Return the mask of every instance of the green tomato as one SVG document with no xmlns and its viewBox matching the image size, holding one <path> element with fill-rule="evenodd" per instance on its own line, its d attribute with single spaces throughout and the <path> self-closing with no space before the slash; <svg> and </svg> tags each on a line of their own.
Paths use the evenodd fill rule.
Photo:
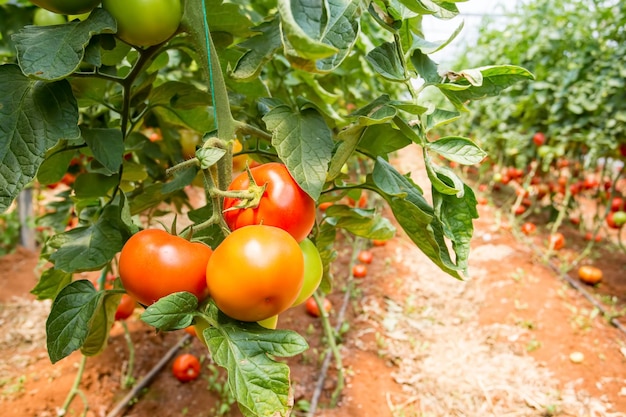
<svg viewBox="0 0 626 417">
<path fill-rule="evenodd" d="M 87 13 L 77 14 L 72 14 L 67 16 L 69 22 L 77 19 L 81 21 L 83 21 L 87 19 L 89 17 L 90 13 L 91 12 L 85 12 Z"/>
<path fill-rule="evenodd" d="M 618 211 L 614 213 L 613 218 L 614 223 L 618 226 L 622 226 L 622 225 L 626 224 L 626 212 L 622 211 Z"/>
<path fill-rule="evenodd" d="M 128 44 L 139 47 L 146 47 L 156 45 L 165 41 L 175 34 L 182 18 L 183 9 L 181 0 L 103 0 L 102 5 L 117 21 L 117 37 Z"/>
<path fill-rule="evenodd" d="M 31 0 L 31 3 L 45 9 L 56 13 L 65 15 L 72 14 L 80 14 L 89 12 L 100 4 L 102 0 Z"/>
<path fill-rule="evenodd" d="M 33 17 L 33 21 L 34 25 L 39 26 L 43 26 L 58 25 L 66 23 L 66 19 L 64 15 L 60 14 L 42 8 L 38 8 L 35 12 Z"/>
<path fill-rule="evenodd" d="M 292 306 L 296 306 L 303 303 L 305 301 L 313 294 L 320 284 L 323 274 L 323 264 L 317 248 L 313 242 L 307 238 L 298 244 L 302 251 L 304 258 L 304 265 L 305 273 L 303 285 L 299 295 Z"/>
<path fill-rule="evenodd" d="M 278 315 L 274 315 L 266 319 L 259 321 L 258 324 L 265 328 L 272 330 L 275 330 L 277 326 L 278 319 Z"/>
</svg>

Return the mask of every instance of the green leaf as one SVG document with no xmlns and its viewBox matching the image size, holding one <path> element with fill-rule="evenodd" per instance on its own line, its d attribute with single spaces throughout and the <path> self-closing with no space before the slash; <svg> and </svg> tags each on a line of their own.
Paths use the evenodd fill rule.
<svg viewBox="0 0 626 417">
<path fill-rule="evenodd" d="M 51 362 L 55 363 L 81 348 L 89 334 L 93 318 L 103 301 L 105 293 L 96 291 L 92 283 L 87 280 L 79 280 L 73 282 L 62 289 L 54 301 L 46 323 L 47 343 L 48 352 Z"/>
<path fill-rule="evenodd" d="M 129 237 L 128 229 L 121 219 L 121 210 L 119 206 L 107 205 L 104 209 L 99 219 L 93 225 L 86 227 L 79 227 L 57 235 L 53 236 L 49 242 L 50 247 L 58 249 L 50 257 L 56 268 L 70 273 L 75 272 L 97 270 L 102 268 L 112 260 L 116 253 L 122 249 L 124 243 Z"/>
<path fill-rule="evenodd" d="M 316 70 L 324 72 L 330 72 L 340 66 L 350 53 L 357 39 L 359 32 L 359 19 L 360 9 L 357 2 L 352 0 L 329 0 L 323 4 L 327 6 L 323 19 L 325 20 L 324 31 L 320 40 L 336 48 L 339 52 L 332 56 L 319 59 L 316 63 Z M 303 0 L 302 3 L 311 3 Z M 307 10 L 310 5 L 305 5 Z"/>
<path fill-rule="evenodd" d="M 45 158 L 41 164 L 37 172 L 37 180 L 44 185 L 52 184 L 60 181 L 66 173 L 70 163 L 76 152 L 73 148 L 72 150 L 54 152 L 53 154 Z"/>
<path fill-rule="evenodd" d="M 16 65 L 7 64 L 0 66 L 0 85 L 4 93 L 0 94 L 0 157 L 0 212 L 5 211 L 24 186 L 34 178 L 47 150 L 51 148 L 61 139 L 74 139 L 79 137 L 77 104 L 73 97 L 69 83 L 62 81 L 50 83 L 30 80 L 22 74 Z"/>
<path fill-rule="evenodd" d="M 54 299 L 63 288 L 72 282 L 72 274 L 55 268 L 49 268 L 42 273 L 36 286 L 31 290 L 31 294 L 35 295 L 38 300 Z"/>
<path fill-rule="evenodd" d="M 463 184 L 450 169 L 449 172 L 443 172 L 444 168 L 433 164 L 431 159 L 426 153 L 424 159 L 428 176 L 434 189 L 441 193 L 441 194 L 462 196 L 463 188 Z M 441 177 L 442 176 L 449 179 L 449 181 L 444 181 Z"/>
<path fill-rule="evenodd" d="M 444 40 L 436 41 L 432 42 L 425 39 L 412 33 L 412 42 L 410 46 L 405 53 L 410 54 L 415 50 L 418 49 L 424 54 L 432 54 L 441 50 L 453 41 L 461 32 L 464 26 L 464 22 L 462 21 L 455 30 L 448 38 Z"/>
<path fill-rule="evenodd" d="M 332 133 L 319 112 L 312 108 L 307 108 L 301 111 L 294 111 L 286 105 L 281 105 L 274 108 L 263 117 L 268 129 L 272 132 L 272 144 L 276 149 L 279 157 L 285 164 L 294 178 L 302 188 L 306 192 L 316 201 L 319 196 L 327 177 L 328 165 L 331 159 L 333 147 Z"/>
<path fill-rule="evenodd" d="M 468 138 L 453 136 L 446 136 L 428 144 L 428 149 L 435 151 L 449 160 L 457 162 L 461 164 L 470 165 L 480 163 L 488 154 Z"/>
<path fill-rule="evenodd" d="M 227 33 L 235 37 L 241 37 L 248 36 L 253 25 L 248 16 L 247 10 L 239 5 L 234 3 L 224 2 L 221 0 L 207 0 L 206 3 L 208 21 L 211 32 L 222 32 Z"/>
<path fill-rule="evenodd" d="M 442 19 L 450 19 L 458 15 L 459 11 L 453 1 L 429 0 L 397 0 L 403 5 L 413 12 L 420 14 L 431 14 Z"/>
<path fill-rule="evenodd" d="M 367 127 L 358 144 L 358 148 L 373 156 L 380 156 L 388 160 L 388 154 L 392 153 L 409 145 L 412 141 L 401 132 L 390 124 L 378 124 Z"/>
<path fill-rule="evenodd" d="M 12 38 L 16 45 L 18 62 L 24 74 L 34 78 L 52 81 L 65 78 L 77 70 L 85 54 L 85 50 L 93 35 L 116 32 L 116 23 L 112 16 L 102 8 L 96 8 L 91 13 L 89 18 L 83 21 L 74 21 L 62 25 L 48 26 L 26 26 L 19 32 L 14 34 Z"/>
<path fill-rule="evenodd" d="M 207 169 L 211 166 L 218 162 L 225 154 L 226 150 L 219 148 L 208 148 L 202 147 L 196 151 L 196 156 L 200 162 L 200 169 Z"/>
<path fill-rule="evenodd" d="M 287 330 L 272 330 L 264 328 L 255 323 L 235 322 L 219 312 L 217 316 L 219 327 L 210 327 L 204 330 L 203 335 L 213 358 L 217 364 L 228 370 L 228 384 L 245 416 L 258 416 L 287 417 L 293 405 L 293 395 L 290 388 L 289 376 L 290 372 L 287 364 L 273 359 L 275 357 L 287 357 L 296 355 L 306 350 L 308 346 L 305 340 L 295 332 Z"/>
<path fill-rule="evenodd" d="M 211 94 L 199 89 L 190 83 L 177 81 L 168 81 L 152 89 L 148 98 L 151 105 L 161 105 L 178 109 L 192 109 L 201 106 L 212 106 Z"/>
<path fill-rule="evenodd" d="M 326 221 L 338 228 L 342 228 L 355 235 L 368 239 L 386 240 L 391 238 L 395 235 L 396 230 L 389 220 L 372 210 L 353 208 L 343 205 L 334 204 L 326 210 Z"/>
<path fill-rule="evenodd" d="M 198 308 L 198 299 L 193 294 L 186 292 L 177 292 L 161 298 L 147 308 L 141 316 L 142 321 L 162 331 L 166 331 L 182 329 L 191 325 L 194 317 L 193 312 Z"/>
<path fill-rule="evenodd" d="M 263 67 L 272 57 L 274 53 L 281 45 L 280 20 L 276 18 L 268 22 L 265 22 L 255 28 L 260 34 L 244 41 L 239 46 L 248 50 L 238 61 L 231 75 L 234 79 L 244 81 L 257 77 Z"/>
<path fill-rule="evenodd" d="M 338 134 L 339 144 L 331 159 L 327 176 L 327 181 L 331 181 L 339 176 L 344 165 L 354 153 L 365 130 L 365 126 L 353 125 L 343 130 Z"/>
<path fill-rule="evenodd" d="M 94 356 L 100 354 L 107 346 L 110 335 L 110 331 L 115 319 L 115 314 L 122 296 L 122 293 L 113 293 L 105 292 L 102 300 L 97 306 L 92 316 L 88 334 L 81 347 L 81 353 L 86 356 Z"/>
<path fill-rule="evenodd" d="M 426 131 L 429 131 L 453 122 L 457 120 L 461 117 L 459 112 L 446 110 L 437 108 L 431 113 L 426 116 Z"/>
<path fill-rule="evenodd" d="M 442 81 L 442 77 L 438 73 L 438 68 L 437 64 L 428 57 L 428 56 L 418 49 L 419 50 L 415 50 L 411 56 L 411 61 L 414 67 L 417 72 L 424 80 L 428 84 L 437 84 Z"/>
<path fill-rule="evenodd" d="M 123 161 L 124 149 L 123 137 L 121 131 L 118 129 L 92 128 L 81 128 L 82 136 L 92 152 L 95 159 L 108 169 L 110 174 L 118 172 Z"/>
<path fill-rule="evenodd" d="M 115 176 L 109 176 L 102 174 L 87 172 L 88 173 L 83 173 L 77 176 L 73 186 L 77 198 L 86 199 L 97 197 L 103 197 L 109 195 L 111 190 L 118 184 L 118 178 Z"/>
<path fill-rule="evenodd" d="M 364 125 L 379 124 L 388 122 L 396 116 L 398 112 L 394 106 L 390 105 L 391 101 L 388 95 L 384 94 L 379 97 L 365 106 L 353 112 L 350 116 L 359 118 L 359 124 Z"/>
<path fill-rule="evenodd" d="M 398 49 L 395 43 L 391 42 L 386 42 L 371 50 L 366 56 L 366 60 L 371 64 L 375 71 L 379 73 L 383 77 L 392 81 L 406 81 L 407 77 L 403 58 L 398 55 Z"/>
</svg>

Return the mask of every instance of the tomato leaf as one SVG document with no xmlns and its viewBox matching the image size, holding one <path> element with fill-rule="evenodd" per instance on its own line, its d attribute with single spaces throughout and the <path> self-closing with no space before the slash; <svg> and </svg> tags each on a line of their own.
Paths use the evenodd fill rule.
<svg viewBox="0 0 626 417">
<path fill-rule="evenodd" d="M 93 128 L 94 129 L 81 128 L 81 133 L 83 138 L 93 154 L 94 158 L 104 166 L 108 170 L 107 174 L 117 173 L 123 161 L 124 149 L 124 145 L 122 135 L 120 129 L 115 129 Z"/>
<path fill-rule="evenodd" d="M 198 307 L 198 300 L 193 294 L 186 292 L 177 292 L 162 298 L 147 308 L 141 316 L 142 321 L 160 330 L 166 331 L 173 330 L 182 329 L 191 325 L 194 316 L 193 313 Z"/>
<path fill-rule="evenodd" d="M 61 290 L 52 305 L 51 311 L 46 323 L 47 341 L 47 348 L 52 364 L 66 357 L 81 347 L 89 335 L 92 321 L 97 309 L 101 307 L 105 293 L 96 291 L 92 283 L 87 280 L 79 280 L 71 283 Z"/>
<path fill-rule="evenodd" d="M 96 8 L 91 13 L 88 19 L 81 21 L 74 21 L 62 25 L 46 26 L 26 26 L 11 37 L 16 45 L 18 62 L 25 75 L 42 80 L 58 80 L 68 76 L 77 70 L 85 54 L 86 49 L 92 36 L 97 34 L 112 33 L 116 32 L 116 23 L 112 16 L 102 8 Z"/>
<path fill-rule="evenodd" d="M 438 153 L 446 158 L 446 159 L 467 165 L 477 164 L 481 162 L 487 154 L 481 148 L 468 138 L 452 136 L 446 136 L 428 144 L 428 148 Z"/>
<path fill-rule="evenodd" d="M 36 286 L 31 290 L 31 294 L 35 295 L 38 300 L 50 299 L 54 299 L 65 286 L 72 282 L 72 274 L 55 268 L 49 268 L 42 273 Z"/>
<path fill-rule="evenodd" d="M 334 204 L 326 210 L 326 221 L 337 228 L 342 228 L 355 235 L 370 239 L 386 240 L 391 238 L 395 235 L 396 230 L 389 220 L 379 215 L 376 215 L 376 211 L 349 207 L 345 205 Z"/>
<path fill-rule="evenodd" d="M 98 303 L 90 321 L 89 331 L 80 349 L 82 354 L 86 356 L 95 356 L 102 352 L 106 347 L 108 343 L 110 331 L 115 319 L 115 314 L 122 296 L 122 293 L 99 292 L 104 294 L 100 303 Z"/>
<path fill-rule="evenodd" d="M 378 156 L 388 159 L 388 155 L 409 145 L 412 141 L 407 136 L 397 129 L 391 124 L 387 123 L 368 126 L 363 134 L 358 144 L 358 148 L 371 156 L 377 157 Z"/>
<path fill-rule="evenodd" d="M 325 182 L 332 151 L 334 146 L 331 135 L 331 131 L 318 111 L 312 108 L 307 108 L 300 111 L 294 111 L 286 105 L 280 105 L 271 109 L 263 118 L 268 128 L 272 133 L 272 144 L 276 149 L 279 157 L 283 161 L 294 178 L 305 192 L 311 196 L 314 200 L 318 199 Z"/>
<path fill-rule="evenodd" d="M 92 226 L 78 227 L 52 237 L 48 243 L 50 247 L 57 249 L 50 257 L 56 268 L 68 272 L 88 271 L 102 269 L 122 248 L 124 243 L 130 236 L 128 228 L 121 220 L 121 207 L 113 205 L 105 207 L 99 219 Z"/>
<path fill-rule="evenodd" d="M 110 176 L 98 173 L 87 172 L 77 176 L 73 186 L 76 197 L 80 199 L 87 199 L 97 197 L 103 197 L 109 195 L 111 190 L 119 183 L 117 176 Z"/>
<path fill-rule="evenodd" d="M 232 73 L 233 78 L 242 81 L 246 81 L 256 77 L 262 69 L 264 64 L 270 60 L 275 52 L 282 44 L 280 30 L 280 21 L 277 17 L 268 22 L 263 22 L 254 29 L 261 34 L 259 34 L 239 44 L 240 47 L 248 49 L 238 61 Z"/>
<path fill-rule="evenodd" d="M 395 43 L 391 42 L 386 42 L 371 50 L 366 56 L 366 59 L 374 69 L 377 72 L 383 77 L 392 81 L 403 81 L 407 80 L 407 76 L 403 58 L 398 55 L 398 49 Z"/>
<path fill-rule="evenodd" d="M 293 405 L 293 395 L 291 391 L 289 377 L 290 372 L 287 364 L 273 359 L 275 357 L 287 357 L 296 355 L 306 350 L 308 345 L 302 336 L 293 331 L 265 329 L 256 323 L 237 322 L 218 312 L 216 306 L 210 305 L 210 312 L 217 320 L 219 327 L 209 327 L 202 332 L 215 363 L 228 370 L 228 383 L 239 404 L 241 411 L 247 416 L 288 416 Z"/>
<path fill-rule="evenodd" d="M 73 97 L 69 83 L 65 81 L 46 83 L 29 79 L 22 74 L 16 65 L 6 64 L 0 66 L 0 84 L 6 93 L 0 94 L 0 109 L 7 109 L 0 112 L 0 184 L 0 212 L 4 212 L 26 184 L 34 178 L 47 150 L 51 148 L 61 139 L 71 139 L 79 137 L 77 103 Z"/>
</svg>

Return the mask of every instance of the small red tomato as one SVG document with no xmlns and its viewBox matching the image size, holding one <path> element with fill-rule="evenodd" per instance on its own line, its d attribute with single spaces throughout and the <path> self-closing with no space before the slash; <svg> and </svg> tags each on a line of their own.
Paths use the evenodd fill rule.
<svg viewBox="0 0 626 417">
<path fill-rule="evenodd" d="M 515 208 L 514 212 L 516 215 L 520 215 L 524 213 L 526 210 L 526 206 L 520 204 L 520 205 Z"/>
<path fill-rule="evenodd" d="M 305 305 L 306 312 L 310 315 L 314 317 L 320 317 L 320 311 L 318 305 L 313 297 L 309 297 L 306 302 Z M 323 298 L 322 304 L 325 312 L 328 313 L 332 308 L 332 303 L 327 298 Z"/>
<path fill-rule="evenodd" d="M 323 202 L 318 205 L 319 210 L 324 211 L 329 208 L 329 207 L 333 205 L 333 202 Z"/>
<path fill-rule="evenodd" d="M 380 246 L 385 246 L 387 242 L 388 241 L 384 240 L 373 239 L 372 242 L 373 246 L 382 247 Z"/>
<path fill-rule="evenodd" d="M 523 224 L 521 228 L 522 232 L 526 235 L 530 235 L 535 233 L 536 231 L 536 226 L 535 224 L 530 222 L 527 222 Z"/>
<path fill-rule="evenodd" d="M 354 277 L 357 278 L 362 278 L 366 277 L 367 273 L 367 268 L 365 265 L 361 264 L 357 264 L 353 266 L 352 272 Z"/>
<path fill-rule="evenodd" d="M 611 206 L 610 211 L 615 212 L 619 211 L 623 208 L 626 208 L 626 206 L 623 198 L 619 197 L 614 197 L 611 201 Z"/>
<path fill-rule="evenodd" d="M 135 309 L 137 304 L 134 298 L 127 294 L 123 294 L 115 314 L 115 320 L 124 320 L 131 316 Z"/>
<path fill-rule="evenodd" d="M 550 236 L 549 240 L 549 244 L 554 250 L 558 250 L 562 249 L 565 245 L 565 239 L 563 234 L 559 232 L 558 232 L 551 235 Z"/>
<path fill-rule="evenodd" d="M 545 135 L 545 134 L 541 132 L 536 132 L 532 139 L 534 144 L 538 147 L 544 145 L 546 140 Z"/>
<path fill-rule="evenodd" d="M 197 336 L 196 330 L 194 326 L 192 325 L 189 326 L 184 329 L 184 330 L 186 333 L 194 337 Z"/>
<path fill-rule="evenodd" d="M 360 252 L 359 251 L 358 258 L 359 262 L 366 264 L 370 264 L 373 260 L 374 254 L 370 251 L 365 250 Z"/>
<path fill-rule="evenodd" d="M 584 238 L 586 241 L 590 241 L 594 239 L 592 232 L 587 232 L 584 237 Z M 599 234 L 595 236 L 595 241 L 597 242 L 601 242 L 602 238 Z"/>
<path fill-rule="evenodd" d="M 626 213 L 621 211 L 617 211 L 615 212 L 609 212 L 606 218 L 606 222 L 609 227 L 613 229 L 619 229 L 623 227 L 626 222 Z"/>
<path fill-rule="evenodd" d="M 200 373 L 200 363 L 198 359 L 195 355 L 188 353 L 177 356 L 173 363 L 172 368 L 172 372 L 177 379 L 182 382 L 186 382 L 191 381 L 197 379 Z"/>
</svg>

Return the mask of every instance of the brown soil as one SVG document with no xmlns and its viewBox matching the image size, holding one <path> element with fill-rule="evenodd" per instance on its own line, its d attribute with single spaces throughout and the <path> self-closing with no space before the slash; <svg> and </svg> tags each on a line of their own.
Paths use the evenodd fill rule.
<svg viewBox="0 0 626 417">
<path fill-rule="evenodd" d="M 348 302 L 346 320 L 350 327 L 342 336 L 341 352 L 347 381 L 337 408 L 326 408 L 338 380 L 335 362 L 331 361 L 316 416 L 332 417 L 487 416 L 626 416 L 626 335 L 608 323 L 592 305 L 543 262 L 532 247 L 545 248 L 545 235 L 540 233 L 528 240 L 516 240 L 494 206 L 481 205 L 471 256 L 471 278 L 461 282 L 442 273 L 427 260 L 401 232 L 385 246 L 370 248 L 376 255 L 365 279 L 357 280 Z M 78 352 L 52 366 L 45 351 L 45 321 L 50 303 L 35 301 L 29 292 L 36 282 L 37 255 L 21 249 L 0 259 L 0 405 L 3 417 L 56 416 L 74 381 L 81 358 Z M 200 341 L 193 339 L 181 349 L 192 352 L 203 358 L 202 378 L 186 384 L 177 381 L 166 366 L 123 414 L 130 417 L 209 416 L 241 416 L 234 405 L 230 408 L 228 395 L 222 391 L 225 377 L 212 363 Z M 127 392 L 120 385 L 122 371 L 128 364 L 129 354 L 122 325 L 114 325 L 108 347 L 100 356 L 88 358 L 80 388 L 89 406 L 87 416 L 106 416 Z M 306 415 L 305 406 L 311 400 L 325 353 L 320 320 L 307 316 L 302 305 L 283 314 L 278 326 L 295 330 L 306 336 L 312 348 L 289 361 L 297 406 L 292 415 Z M 596 287 L 585 287 L 617 315 L 624 312 L 626 288 L 626 256 L 605 242 L 590 261 L 604 270 L 604 281 Z M 157 334 L 138 319 L 139 310 L 127 323 L 136 353 L 134 376 L 139 380 L 186 334 L 182 332 Z M 342 304 L 353 247 L 344 242 L 332 270 L 338 281 L 331 296 L 333 325 Z M 568 247 L 557 254 L 559 260 L 573 259 L 584 244 L 582 236 L 573 229 L 568 231 Z M 67 415 L 80 416 L 83 409 L 82 399 L 75 398 Z M 405 158 L 396 162 L 402 172 L 410 171 L 414 164 Z M 580 354 L 583 361 L 571 360 Z M 421 183 L 418 171 L 414 180 Z"/>
</svg>

